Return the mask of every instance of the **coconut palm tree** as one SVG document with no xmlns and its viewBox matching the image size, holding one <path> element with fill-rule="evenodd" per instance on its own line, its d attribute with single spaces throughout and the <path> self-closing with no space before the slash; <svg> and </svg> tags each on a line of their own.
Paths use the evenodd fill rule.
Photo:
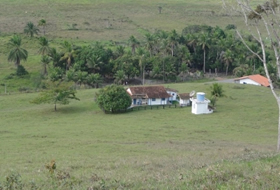
<svg viewBox="0 0 280 190">
<path fill-rule="evenodd" d="M 115 78 L 114 82 L 117 84 L 123 84 L 123 83 L 125 79 L 125 72 L 122 70 L 118 70 L 114 76 Z"/>
<path fill-rule="evenodd" d="M 42 70 L 43 75 L 47 75 L 47 67 L 50 62 L 51 62 L 51 58 L 49 56 L 45 55 L 43 55 L 41 59 L 42 66 L 43 68 L 43 72 Z"/>
<path fill-rule="evenodd" d="M 205 74 L 205 70 L 206 62 L 205 64 L 206 60 L 205 62 L 206 56 L 206 50 L 209 48 L 210 44 L 210 39 L 208 34 L 204 33 L 200 34 L 202 35 L 199 35 L 198 41 L 198 45 L 200 45 L 203 51 L 203 71 Z"/>
<path fill-rule="evenodd" d="M 45 35 L 45 30 L 46 24 L 47 24 L 45 19 L 41 19 L 38 23 L 38 26 L 42 26 L 43 28 L 43 35 Z"/>
<path fill-rule="evenodd" d="M 51 51 L 51 48 L 49 47 L 49 43 L 48 39 L 44 37 L 40 37 L 39 40 L 40 47 L 38 53 L 42 55 L 49 55 Z"/>
<path fill-rule="evenodd" d="M 66 69 L 67 71 L 70 67 L 72 62 L 72 60 L 75 56 L 75 52 L 73 48 L 72 49 L 72 45 L 67 41 L 64 41 L 62 45 L 63 51 L 63 55 L 60 59 L 60 61 L 66 61 Z"/>
<path fill-rule="evenodd" d="M 171 51 L 171 55 L 173 58 L 174 54 L 174 50 L 178 43 L 179 37 L 179 36 L 176 31 L 177 30 L 172 30 L 170 34 L 169 33 L 168 41 Z"/>
<path fill-rule="evenodd" d="M 102 64 L 102 60 L 101 57 L 98 56 L 98 55 L 94 55 L 90 57 L 87 59 L 87 64 L 88 68 L 92 69 L 93 71 L 93 73 L 95 73 L 100 70 L 100 65 Z"/>
<path fill-rule="evenodd" d="M 145 80 L 145 67 L 146 65 L 145 60 L 145 56 L 147 57 L 146 53 L 147 54 L 143 48 L 138 48 L 137 52 L 137 56 L 139 61 L 139 66 L 142 71 L 142 83 L 144 86 Z"/>
<path fill-rule="evenodd" d="M 50 50 L 49 55 L 53 63 L 53 66 L 56 66 L 54 67 L 58 66 L 61 56 L 57 51 L 56 48 L 50 48 Z"/>
<path fill-rule="evenodd" d="M 132 54 L 135 54 L 135 51 L 136 49 L 139 45 L 140 44 L 138 40 L 132 35 L 131 37 L 130 35 L 129 42 L 129 43 L 131 47 Z"/>
<path fill-rule="evenodd" d="M 225 53 L 224 52 L 222 60 L 224 61 L 224 62 L 226 66 L 226 77 L 228 73 L 228 69 L 231 63 L 233 62 L 234 58 L 233 52 L 231 50 L 227 49 Z"/>
<path fill-rule="evenodd" d="M 27 50 L 26 50 L 21 47 L 21 43 L 22 41 L 20 36 L 18 35 L 14 35 L 9 41 L 8 46 L 9 44 L 10 50 L 10 51 L 8 55 L 8 61 L 13 62 L 14 62 L 16 67 L 18 67 L 20 64 L 21 60 L 27 60 L 28 56 L 28 54 Z"/>
<path fill-rule="evenodd" d="M 28 35 L 30 35 L 31 38 L 32 36 L 33 38 L 34 34 L 38 35 L 39 30 L 32 22 L 28 22 L 24 29 L 24 33 Z"/>
</svg>

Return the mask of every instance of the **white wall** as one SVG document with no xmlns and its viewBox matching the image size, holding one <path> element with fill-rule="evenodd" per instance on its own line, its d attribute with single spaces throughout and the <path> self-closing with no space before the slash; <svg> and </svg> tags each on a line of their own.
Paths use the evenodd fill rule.
<svg viewBox="0 0 280 190">
<path fill-rule="evenodd" d="M 206 99 L 204 99 L 206 100 L 202 102 L 200 101 L 195 100 L 197 99 L 192 99 L 192 113 L 195 114 L 208 114 L 213 112 L 213 110 L 209 110 L 208 107 L 208 103 L 210 103 L 210 101 Z"/>
<path fill-rule="evenodd" d="M 249 84 L 261 86 L 260 84 L 250 79 L 241 79 L 240 82 L 240 84 L 245 84 L 243 83 Z"/>
<path fill-rule="evenodd" d="M 168 98 L 165 98 L 164 102 L 161 98 L 156 98 L 155 101 L 151 101 L 153 100 L 151 99 L 148 100 L 148 105 L 163 105 L 167 104 Z"/>
<path fill-rule="evenodd" d="M 179 103 L 182 105 L 189 105 L 190 104 L 190 100 L 186 100 L 180 99 Z"/>
<path fill-rule="evenodd" d="M 168 98 L 170 99 L 168 100 L 175 101 L 176 101 L 177 96 L 177 92 L 167 91 L 168 94 L 172 96 Z"/>
</svg>

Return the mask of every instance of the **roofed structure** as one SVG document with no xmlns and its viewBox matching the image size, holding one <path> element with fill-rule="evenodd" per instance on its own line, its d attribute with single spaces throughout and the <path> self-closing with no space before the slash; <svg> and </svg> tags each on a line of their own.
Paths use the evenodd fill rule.
<svg viewBox="0 0 280 190">
<path fill-rule="evenodd" d="M 183 100 L 187 100 L 191 98 L 192 97 L 188 94 L 190 93 L 180 93 L 182 94 L 178 94 L 178 97 Z"/>
<path fill-rule="evenodd" d="M 250 84 L 262 86 L 268 87 L 270 86 L 269 82 L 267 78 L 261 75 L 257 74 L 255 75 L 244 76 L 240 78 L 234 79 L 234 81 L 242 84 Z"/>
<path fill-rule="evenodd" d="M 128 93 L 130 94 L 133 99 L 133 97 L 142 98 L 167 98 L 171 96 L 166 92 L 166 89 L 162 86 L 138 86 L 136 87 L 131 87 L 128 89 Z"/>
</svg>

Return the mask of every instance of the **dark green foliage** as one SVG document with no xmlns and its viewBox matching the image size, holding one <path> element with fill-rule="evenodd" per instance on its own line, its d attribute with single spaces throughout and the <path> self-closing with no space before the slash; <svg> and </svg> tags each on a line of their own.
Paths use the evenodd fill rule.
<svg viewBox="0 0 280 190">
<path fill-rule="evenodd" d="M 16 75 L 19 76 L 23 76 L 28 74 L 27 70 L 21 65 L 18 65 L 16 72 Z"/>
<path fill-rule="evenodd" d="M 30 37 L 33 37 L 35 34 L 38 35 L 39 30 L 36 25 L 35 26 L 32 22 L 28 22 L 25 27 L 24 29 L 24 33 L 28 35 L 30 35 Z"/>
<path fill-rule="evenodd" d="M 185 27 L 182 32 L 183 35 L 188 34 L 197 33 L 204 32 L 208 33 L 212 31 L 213 27 L 205 25 L 191 25 L 186 27 Z"/>
<path fill-rule="evenodd" d="M 96 93 L 96 101 L 99 107 L 106 113 L 110 112 L 112 113 L 116 113 L 126 111 L 126 109 L 130 106 L 132 102 L 131 98 L 126 91 L 122 86 L 114 85 L 110 85 L 100 89 L 98 93 Z"/>
<path fill-rule="evenodd" d="M 210 98 L 211 104 L 214 108 L 216 104 L 218 98 L 222 97 L 226 97 L 225 96 L 224 92 L 223 87 L 222 85 L 217 83 L 213 83 L 210 87 L 211 92 L 210 90 L 211 96 Z"/>
<path fill-rule="evenodd" d="M 236 25 L 232 24 L 228 24 L 225 29 L 228 30 L 232 30 L 237 28 Z"/>
<path fill-rule="evenodd" d="M 21 37 L 18 35 L 14 35 L 9 41 L 8 46 L 10 47 L 10 51 L 8 55 L 8 61 L 16 63 L 15 64 L 15 66 L 19 66 L 22 59 L 23 60 L 27 60 L 28 56 L 28 54 L 27 50 L 26 50 L 21 47 L 22 43 Z"/>
</svg>

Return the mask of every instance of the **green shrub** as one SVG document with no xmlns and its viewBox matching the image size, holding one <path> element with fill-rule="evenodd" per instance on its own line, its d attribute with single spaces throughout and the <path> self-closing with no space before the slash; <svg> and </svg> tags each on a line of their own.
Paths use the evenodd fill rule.
<svg viewBox="0 0 280 190">
<path fill-rule="evenodd" d="M 20 64 L 17 68 L 16 73 L 17 76 L 21 76 L 28 75 L 28 73 L 26 69 L 21 65 Z"/>
</svg>

